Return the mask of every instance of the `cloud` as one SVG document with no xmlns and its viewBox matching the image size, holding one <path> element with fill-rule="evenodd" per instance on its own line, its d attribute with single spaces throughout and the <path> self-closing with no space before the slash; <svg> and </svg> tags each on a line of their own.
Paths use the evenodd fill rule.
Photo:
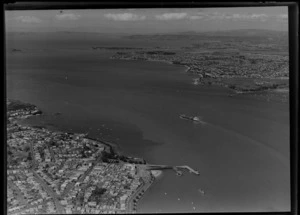
<svg viewBox="0 0 300 215">
<path fill-rule="evenodd" d="M 165 14 L 157 15 L 155 17 L 156 19 L 161 20 L 178 20 L 183 19 L 188 17 L 187 13 L 163 13 Z"/>
<path fill-rule="evenodd" d="M 266 21 L 267 18 L 269 18 L 269 16 L 265 14 L 232 14 L 224 13 L 212 12 L 214 13 L 206 14 L 205 15 L 207 19 L 218 20 L 236 20 L 234 21 L 241 20 L 253 20 Z"/>
<path fill-rule="evenodd" d="M 203 16 L 193 15 L 188 17 L 190 18 L 188 19 L 195 20 L 202 19 L 205 17 Z"/>
<path fill-rule="evenodd" d="M 281 14 L 276 16 L 279 18 L 284 19 L 288 19 L 288 14 Z"/>
<path fill-rule="evenodd" d="M 80 15 L 75 14 L 71 13 L 61 13 L 63 14 L 58 14 L 56 15 L 56 19 L 61 20 L 76 20 L 80 18 Z"/>
<path fill-rule="evenodd" d="M 145 20 L 146 18 L 147 17 L 143 15 L 139 15 L 131 13 L 120 13 L 116 14 L 108 13 L 109 14 L 104 14 L 104 16 L 108 19 L 110 19 L 116 21 L 130 21 Z"/>
<path fill-rule="evenodd" d="M 16 20 L 21 22 L 24 23 L 40 23 L 43 21 L 38 18 L 33 16 L 19 16 L 15 18 Z"/>
<path fill-rule="evenodd" d="M 268 15 L 264 14 L 253 14 L 249 15 L 249 18 L 252 19 L 261 19 L 268 18 Z"/>
<path fill-rule="evenodd" d="M 288 23 L 288 14 L 278 14 L 280 15 L 276 15 L 276 20 L 279 22 Z"/>
</svg>

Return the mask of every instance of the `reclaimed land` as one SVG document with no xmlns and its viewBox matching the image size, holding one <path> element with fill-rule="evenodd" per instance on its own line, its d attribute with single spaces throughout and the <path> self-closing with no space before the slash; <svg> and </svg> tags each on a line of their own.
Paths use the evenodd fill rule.
<svg viewBox="0 0 300 215">
<path fill-rule="evenodd" d="M 31 127 L 20 125 L 19 120 L 43 113 L 34 105 L 14 100 L 7 100 L 7 193 L 8 215 L 32 214 L 56 213 L 60 214 L 71 213 L 135 213 L 137 208 L 137 201 L 151 185 L 156 178 L 147 167 L 146 161 L 140 158 L 127 157 L 116 152 L 113 145 L 105 140 L 93 139 L 84 134 L 68 133 L 48 130 L 42 127 Z"/>
</svg>

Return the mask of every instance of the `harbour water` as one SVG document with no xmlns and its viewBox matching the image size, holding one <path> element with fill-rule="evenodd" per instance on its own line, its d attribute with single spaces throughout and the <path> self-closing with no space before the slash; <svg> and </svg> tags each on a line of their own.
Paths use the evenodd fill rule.
<svg viewBox="0 0 300 215">
<path fill-rule="evenodd" d="M 161 62 L 110 60 L 111 52 L 90 49 L 99 43 L 107 44 L 107 41 L 93 42 L 87 39 L 79 44 L 73 41 L 66 43 L 57 38 L 44 41 L 27 38 L 20 40 L 11 37 L 7 44 L 7 49 L 18 48 L 24 51 L 19 53 L 7 52 L 7 97 L 13 99 L 17 99 L 37 105 L 45 114 L 29 119 L 25 123 L 43 125 L 52 128 L 76 132 L 87 132 L 92 136 L 101 137 L 118 144 L 124 154 L 145 158 L 150 164 L 172 165 L 177 166 L 188 165 L 200 172 L 200 176 L 185 173 L 179 177 L 172 170 L 164 172 L 139 202 L 138 212 L 221 212 L 250 211 L 286 211 L 290 209 L 289 144 L 289 107 L 287 103 L 260 101 L 247 96 L 227 97 L 230 90 L 219 87 L 193 85 L 193 78 L 185 73 L 186 68 Z M 178 118 L 182 113 L 193 116 L 199 116 L 204 123 L 196 123 Z M 127 47 L 133 44 L 119 43 Z M 55 115 L 58 111 L 62 115 Z"/>
</svg>

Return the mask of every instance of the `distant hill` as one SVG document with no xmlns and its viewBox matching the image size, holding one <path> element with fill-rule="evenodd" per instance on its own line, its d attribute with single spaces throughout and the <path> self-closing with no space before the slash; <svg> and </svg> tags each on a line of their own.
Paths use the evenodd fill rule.
<svg viewBox="0 0 300 215">
<path fill-rule="evenodd" d="M 288 31 L 276 31 L 272 30 L 254 29 L 241 29 L 237 30 L 220 31 L 208 32 L 204 32 L 203 35 L 207 35 L 224 36 L 251 36 L 268 37 L 280 36 L 287 37 L 288 35 Z"/>
<path fill-rule="evenodd" d="M 192 31 L 175 33 L 165 34 L 142 34 L 136 35 L 126 36 L 126 38 L 131 39 L 168 39 L 172 40 L 181 39 L 198 39 L 202 37 L 249 37 L 270 38 L 284 38 L 288 39 L 288 32 L 286 31 L 263 30 L 261 29 L 241 29 L 239 30 L 218 31 L 202 32 L 198 32 Z"/>
</svg>

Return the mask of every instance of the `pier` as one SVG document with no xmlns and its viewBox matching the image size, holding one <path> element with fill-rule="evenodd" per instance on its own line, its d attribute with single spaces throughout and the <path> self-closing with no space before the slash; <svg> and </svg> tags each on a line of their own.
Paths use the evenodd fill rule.
<svg viewBox="0 0 300 215">
<path fill-rule="evenodd" d="M 201 174 L 197 171 L 186 165 L 184 166 L 176 166 L 176 168 L 180 168 L 189 170 L 190 173 L 193 173 L 197 175 Z"/>
<path fill-rule="evenodd" d="M 182 166 L 177 166 L 161 165 L 155 165 L 149 164 L 145 165 L 145 167 L 147 170 L 160 170 L 171 169 L 175 171 L 179 175 L 183 174 L 182 173 L 179 169 L 183 169 L 187 170 L 191 173 L 195 174 L 196 175 L 200 175 L 200 173 L 196 170 L 195 170 L 190 167 L 186 165 Z"/>
</svg>

